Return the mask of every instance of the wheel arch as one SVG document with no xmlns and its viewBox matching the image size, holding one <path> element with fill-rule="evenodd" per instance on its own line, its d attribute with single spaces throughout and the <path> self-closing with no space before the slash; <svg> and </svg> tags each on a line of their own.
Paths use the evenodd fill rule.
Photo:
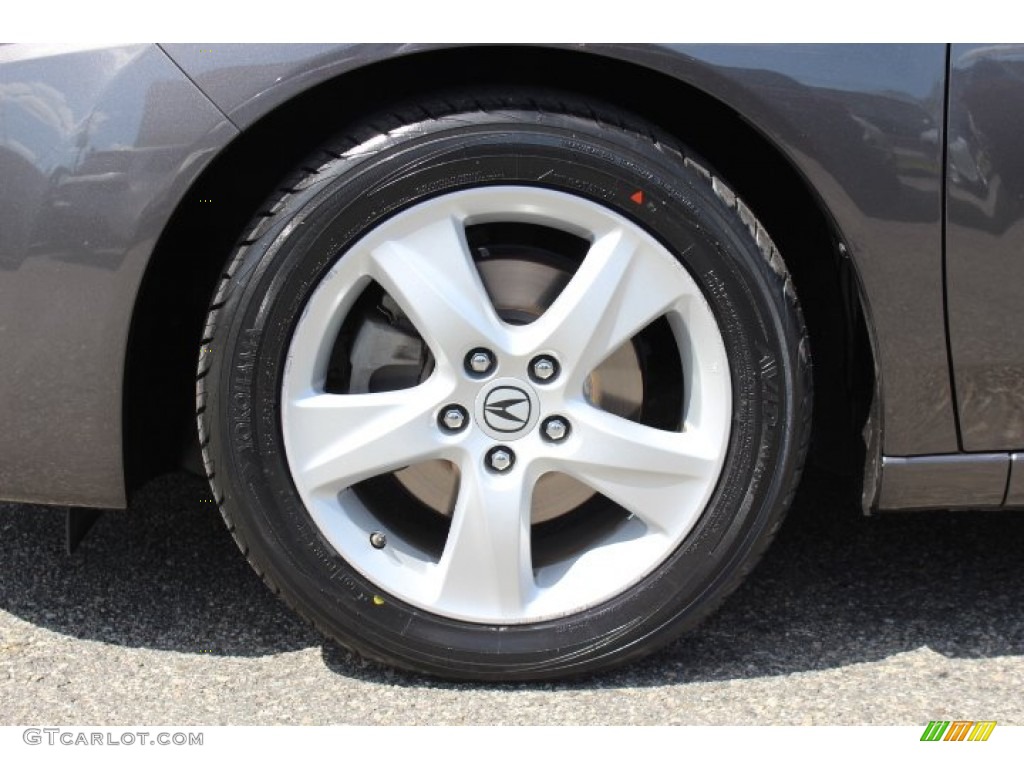
<svg viewBox="0 0 1024 768">
<path fill-rule="evenodd" d="M 854 263 L 846 256 L 841 231 L 820 195 L 787 154 L 748 119 L 706 89 L 640 64 L 580 50 L 496 46 L 433 50 L 378 61 L 338 75 L 295 95 L 246 128 L 208 165 L 184 195 L 155 246 L 134 307 L 126 359 L 123 403 L 125 480 L 128 496 L 149 477 L 181 465 L 200 471 L 192 392 L 197 349 L 209 300 L 238 236 L 287 172 L 345 123 L 429 91 L 511 84 L 563 90 L 608 102 L 661 126 L 705 157 L 768 228 L 791 272 L 807 320 L 815 366 L 815 428 L 810 455 L 830 465 L 857 472 L 863 460 L 860 433 L 871 409 L 880 414 L 873 336 L 866 303 Z M 879 420 L 870 419 L 875 436 L 867 442 L 878 450 Z M 645 89 L 628 87 L 642 77 Z"/>
</svg>

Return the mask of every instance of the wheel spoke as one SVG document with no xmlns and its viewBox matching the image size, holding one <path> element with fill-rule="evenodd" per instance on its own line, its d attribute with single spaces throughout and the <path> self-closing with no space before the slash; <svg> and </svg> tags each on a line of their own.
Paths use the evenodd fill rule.
<svg viewBox="0 0 1024 768">
<path fill-rule="evenodd" d="M 513 618 L 519 616 L 535 590 L 530 549 L 530 505 L 533 483 L 526 480 L 523 470 L 514 470 L 507 475 L 496 475 L 475 466 L 465 466 L 462 471 L 459 492 L 445 549 L 437 567 L 439 583 L 438 598 L 446 604 L 456 606 L 467 615 L 498 615 Z"/>
<path fill-rule="evenodd" d="M 685 294 L 688 281 L 679 280 L 680 266 L 664 258 L 663 254 L 652 253 L 649 245 L 622 229 L 615 229 L 597 239 L 591 247 L 581 265 L 563 291 L 531 329 L 536 347 L 558 350 L 563 365 L 576 383 L 580 383 L 607 357 L 651 322 L 661 316 Z"/>
<path fill-rule="evenodd" d="M 700 501 L 700 494 L 717 471 L 718 463 L 714 447 L 707 444 L 701 432 L 670 432 L 647 427 L 589 406 L 574 408 L 571 417 L 576 438 L 571 451 L 556 452 L 555 467 L 588 485 L 637 516 L 650 527 L 660 532 L 672 530 L 679 516 L 688 514 L 692 506 Z"/>
<path fill-rule="evenodd" d="M 504 333 L 469 251 L 461 221 L 454 217 L 443 217 L 398 238 L 389 240 L 371 253 L 371 274 L 395 300 L 417 328 L 438 360 L 446 360 L 454 366 L 461 362 L 461 355 L 471 347 L 484 343 L 501 347 Z"/>
<path fill-rule="evenodd" d="M 347 395 L 325 394 L 311 395 L 293 402 L 289 414 L 289 428 L 293 442 L 292 457 L 302 457 L 295 468 L 308 488 L 319 494 L 332 494 L 370 477 L 441 455 L 445 446 L 439 435 L 433 416 L 439 398 L 431 396 L 431 386 L 422 385 L 416 388 L 390 392 Z"/>
</svg>

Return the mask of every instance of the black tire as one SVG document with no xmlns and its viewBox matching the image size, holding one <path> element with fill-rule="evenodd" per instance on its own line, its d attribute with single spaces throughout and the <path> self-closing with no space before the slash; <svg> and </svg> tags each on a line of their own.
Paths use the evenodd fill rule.
<svg viewBox="0 0 1024 768">
<path fill-rule="evenodd" d="M 265 207 L 233 257 L 210 308 L 198 367 L 197 416 L 205 467 L 222 514 L 245 556 L 274 592 L 327 635 L 363 655 L 401 668 L 450 678 L 500 680 L 553 678 L 607 669 L 655 650 L 695 625 L 721 603 L 756 563 L 778 528 L 798 482 L 810 432 L 811 390 L 809 351 L 801 314 L 782 258 L 753 214 L 701 160 L 642 120 L 608 107 L 550 94 L 483 93 L 426 100 L 363 123 L 319 152 Z M 365 577 L 337 552 L 313 520 L 293 482 L 284 446 L 280 413 L 283 368 L 290 339 L 310 294 L 351 243 L 395 214 L 445 193 L 496 184 L 522 184 L 569 192 L 604 205 L 649 232 L 677 258 L 701 288 L 719 325 L 732 377 L 732 418 L 724 464 L 710 500 L 683 542 L 649 574 L 603 602 L 565 617 L 515 624 L 462 621 L 402 601 Z"/>
</svg>

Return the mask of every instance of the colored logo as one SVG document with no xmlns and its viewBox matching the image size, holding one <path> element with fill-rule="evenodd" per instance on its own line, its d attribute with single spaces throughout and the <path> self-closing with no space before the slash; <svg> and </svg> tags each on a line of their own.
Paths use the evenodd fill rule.
<svg viewBox="0 0 1024 768">
<path fill-rule="evenodd" d="M 930 721 L 920 739 L 922 741 L 987 741 L 996 725 L 997 721 Z"/>
<path fill-rule="evenodd" d="M 484 402 L 485 421 L 490 428 L 497 432 L 504 433 L 516 433 L 529 423 L 531 412 L 531 403 L 528 395 L 524 390 L 510 386 L 502 386 L 494 389 L 487 396 Z"/>
</svg>

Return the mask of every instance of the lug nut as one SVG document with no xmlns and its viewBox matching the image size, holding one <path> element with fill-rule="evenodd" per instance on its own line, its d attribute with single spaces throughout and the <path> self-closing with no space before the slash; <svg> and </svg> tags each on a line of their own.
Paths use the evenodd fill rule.
<svg viewBox="0 0 1024 768">
<path fill-rule="evenodd" d="M 370 534 L 369 540 L 371 545 L 376 549 L 383 549 L 386 545 L 387 541 L 384 533 L 378 531 Z"/>
<path fill-rule="evenodd" d="M 542 430 L 545 437 L 552 442 L 561 442 L 566 438 L 570 430 L 568 422 L 560 417 L 550 417 L 543 422 L 542 426 Z"/>
<path fill-rule="evenodd" d="M 491 362 L 490 356 L 483 352 L 475 352 L 470 359 L 470 366 L 473 371 L 477 373 L 484 373 L 490 368 Z"/>
<path fill-rule="evenodd" d="M 551 357 L 546 355 L 542 355 L 537 357 L 531 362 L 529 370 L 531 378 L 538 382 L 548 382 L 557 376 L 559 369 L 558 363 Z"/>
<path fill-rule="evenodd" d="M 495 366 L 495 362 L 493 354 L 486 349 L 478 348 L 468 352 L 465 361 L 466 370 L 473 375 L 479 376 L 483 376 L 491 372 Z"/>
<path fill-rule="evenodd" d="M 504 447 L 496 447 L 489 451 L 486 458 L 488 466 L 495 471 L 500 472 L 506 472 L 514 465 L 515 459 L 513 452 L 509 449 Z"/>
<path fill-rule="evenodd" d="M 444 431 L 455 432 L 461 431 L 466 425 L 468 421 L 468 415 L 465 409 L 457 405 L 449 405 L 442 410 L 439 416 L 439 422 Z"/>
</svg>

